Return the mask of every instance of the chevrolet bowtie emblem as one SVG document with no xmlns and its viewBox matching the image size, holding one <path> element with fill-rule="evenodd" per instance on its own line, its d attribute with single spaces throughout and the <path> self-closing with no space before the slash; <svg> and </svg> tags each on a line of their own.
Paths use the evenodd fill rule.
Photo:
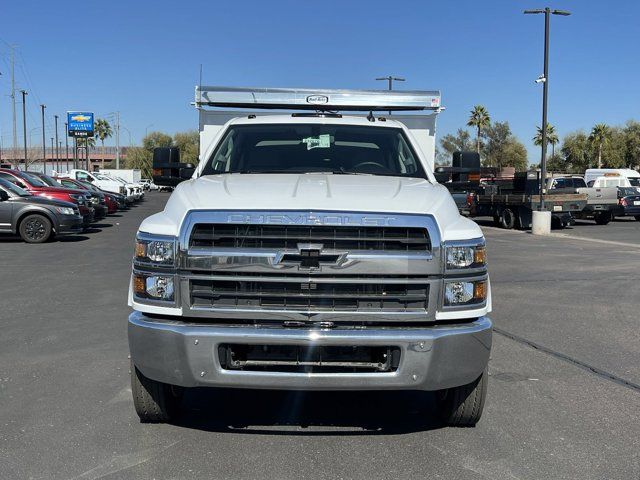
<svg viewBox="0 0 640 480">
<path fill-rule="evenodd" d="M 322 265 L 331 265 L 336 266 L 346 257 L 346 253 L 323 253 L 323 244 L 298 244 L 298 253 L 284 253 L 281 258 L 280 263 L 285 264 L 298 264 L 300 270 L 316 270 L 320 269 Z"/>
</svg>

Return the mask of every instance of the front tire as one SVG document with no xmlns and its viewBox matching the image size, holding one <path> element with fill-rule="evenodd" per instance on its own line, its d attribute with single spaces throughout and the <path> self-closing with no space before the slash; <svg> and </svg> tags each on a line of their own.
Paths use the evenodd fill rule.
<svg viewBox="0 0 640 480">
<path fill-rule="evenodd" d="M 182 390 L 178 387 L 155 381 L 146 377 L 131 362 L 131 383 L 134 405 L 136 412 L 142 423 L 163 423 L 170 422 L 176 415 L 180 405 L 182 394 Z"/>
<path fill-rule="evenodd" d="M 476 380 L 468 384 L 438 392 L 439 396 L 440 415 L 442 419 L 447 425 L 457 427 L 474 427 L 481 418 L 487 394 L 488 374 L 487 367 L 484 371 Z"/>
<path fill-rule="evenodd" d="M 26 243 L 43 243 L 50 239 L 52 235 L 53 229 L 51 221 L 46 216 L 38 214 L 32 214 L 26 216 L 21 222 L 18 230 L 21 237 Z"/>
<path fill-rule="evenodd" d="M 640 215 L 635 215 L 634 217 L 636 221 L 640 221 Z"/>
</svg>

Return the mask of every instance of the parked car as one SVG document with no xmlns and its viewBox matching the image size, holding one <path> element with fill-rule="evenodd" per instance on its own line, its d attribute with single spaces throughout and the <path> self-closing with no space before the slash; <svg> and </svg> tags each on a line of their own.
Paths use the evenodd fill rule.
<svg viewBox="0 0 640 480">
<path fill-rule="evenodd" d="M 159 187 L 150 179 L 144 178 L 139 181 L 143 184 L 145 190 L 158 190 Z"/>
<path fill-rule="evenodd" d="M 117 202 L 111 196 L 108 192 L 103 192 L 97 188 L 94 189 L 90 183 L 75 180 L 68 178 L 50 178 L 63 186 L 69 188 L 76 188 L 86 190 L 98 198 L 100 204 L 105 210 L 105 215 L 117 212 L 118 208 Z"/>
<path fill-rule="evenodd" d="M 81 190 L 85 190 L 87 195 L 89 195 L 90 202 L 95 211 L 94 216 L 94 221 L 100 220 L 106 217 L 108 209 L 104 195 L 90 191 L 80 184 L 63 185 L 55 178 L 39 172 L 30 172 L 28 171 L 24 173 L 37 177 L 51 187 L 61 187 Z"/>
<path fill-rule="evenodd" d="M 635 217 L 635 220 L 640 221 L 640 194 L 637 187 L 618 187 L 619 204 L 624 208 L 624 216 L 631 216 Z"/>
<path fill-rule="evenodd" d="M 79 211 L 83 218 L 83 227 L 88 229 L 95 217 L 95 210 L 91 205 L 90 196 L 86 191 L 82 190 L 50 186 L 37 177 L 20 171 L 9 169 L 0 169 L 0 178 L 10 182 L 36 196 L 68 202 L 72 202 L 78 206 Z"/>
<path fill-rule="evenodd" d="M 57 200 L 52 200 L 36 196 L 8 181 L 0 178 L 0 232 L 20 235 L 23 240 L 28 243 L 44 243 L 55 235 L 60 235 L 82 231 L 83 219 L 78 208 L 74 203 Z"/>
</svg>

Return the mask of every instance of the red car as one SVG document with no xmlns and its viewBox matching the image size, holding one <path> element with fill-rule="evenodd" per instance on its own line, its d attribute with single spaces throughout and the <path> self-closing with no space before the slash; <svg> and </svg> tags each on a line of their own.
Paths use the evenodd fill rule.
<svg viewBox="0 0 640 480">
<path fill-rule="evenodd" d="M 103 199 L 108 210 L 108 214 L 116 213 L 118 210 L 118 203 L 113 195 L 103 191 L 97 190 L 93 190 L 91 184 L 88 185 L 81 181 L 64 177 L 56 177 L 55 181 L 59 182 L 63 187 L 81 189 L 92 193 Z"/>
<path fill-rule="evenodd" d="M 55 199 L 75 203 L 79 207 L 80 214 L 83 218 L 83 227 L 87 228 L 94 220 L 95 209 L 90 206 L 90 196 L 83 190 L 58 187 L 52 187 L 48 185 L 36 176 L 20 171 L 8 169 L 0 169 L 0 178 L 8 181 L 26 190 L 34 195 L 51 199 Z"/>
</svg>

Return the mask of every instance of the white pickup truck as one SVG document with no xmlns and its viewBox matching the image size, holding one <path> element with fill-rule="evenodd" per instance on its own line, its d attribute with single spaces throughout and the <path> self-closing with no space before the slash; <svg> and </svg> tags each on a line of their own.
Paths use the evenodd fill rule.
<svg viewBox="0 0 640 480">
<path fill-rule="evenodd" d="M 487 389 L 487 368 L 492 340 L 491 297 L 483 233 L 474 222 L 461 216 L 449 192 L 433 176 L 436 117 L 440 110 L 440 92 L 259 89 L 197 87 L 196 106 L 200 112 L 201 142 L 200 162 L 190 179 L 178 184 L 163 211 L 144 219 L 137 234 L 129 296 L 133 311 L 128 320 L 132 390 L 136 411 L 142 422 L 168 422 L 176 412 L 185 387 L 217 387 L 302 390 L 433 390 L 443 421 L 454 426 L 474 426 L 481 417 Z M 253 111 L 215 111 L 204 107 L 234 107 Z M 264 116 L 267 109 L 289 111 Z M 410 113 L 388 116 L 387 110 Z"/>
<path fill-rule="evenodd" d="M 106 191 L 120 194 L 125 196 L 128 204 L 141 199 L 143 195 L 143 187 L 128 183 L 122 179 L 114 178 L 103 173 L 91 172 L 81 169 L 72 169 L 66 174 L 61 176 L 83 181 L 87 181 L 101 189 Z"/>
</svg>

